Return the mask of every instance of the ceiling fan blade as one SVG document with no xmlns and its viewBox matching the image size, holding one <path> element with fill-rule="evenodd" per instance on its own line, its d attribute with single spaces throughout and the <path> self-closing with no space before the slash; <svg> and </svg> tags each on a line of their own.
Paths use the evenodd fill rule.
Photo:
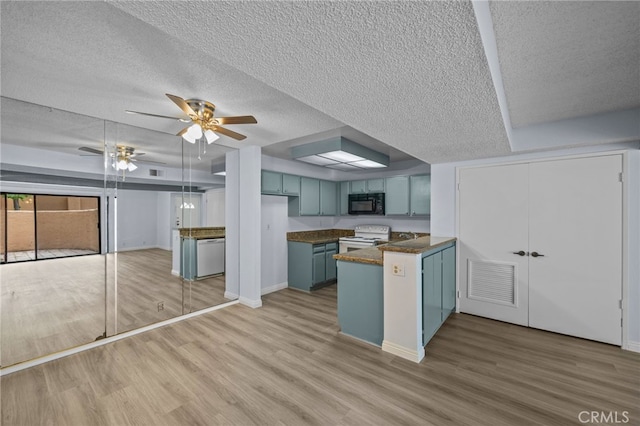
<svg viewBox="0 0 640 426">
<path fill-rule="evenodd" d="M 186 102 L 183 98 L 174 95 L 168 94 L 165 95 L 168 97 L 181 108 L 183 112 L 184 112 L 191 117 L 195 117 L 198 115 L 193 110 Z"/>
<path fill-rule="evenodd" d="M 244 116 L 222 117 L 216 117 L 216 119 L 220 125 L 237 124 L 253 124 L 258 123 L 254 116 Z"/>
<path fill-rule="evenodd" d="M 92 154 L 101 155 L 105 154 L 104 153 L 104 151 L 89 147 L 83 147 L 85 146 L 77 148 L 81 151 L 88 152 Z"/>
<path fill-rule="evenodd" d="M 226 136 L 233 138 L 237 140 L 242 140 L 246 139 L 246 136 L 241 134 L 219 126 L 214 126 L 212 130 L 216 132 L 220 133 Z"/>
<path fill-rule="evenodd" d="M 142 112 L 127 110 L 124 112 L 131 114 L 136 114 L 154 117 L 159 118 L 163 118 L 167 119 L 178 120 L 184 122 L 188 122 L 192 121 L 190 119 L 174 117 L 155 114 Z"/>
</svg>

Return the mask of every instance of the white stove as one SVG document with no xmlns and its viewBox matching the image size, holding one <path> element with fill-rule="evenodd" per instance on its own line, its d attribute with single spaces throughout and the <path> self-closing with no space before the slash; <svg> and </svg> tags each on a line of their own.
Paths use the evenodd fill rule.
<svg viewBox="0 0 640 426">
<path fill-rule="evenodd" d="M 342 253 L 363 248 L 375 246 L 375 245 L 385 243 L 389 241 L 391 230 L 389 226 L 383 225 L 357 225 L 354 230 L 354 236 L 350 237 L 341 237 L 339 240 L 339 252 Z"/>
</svg>

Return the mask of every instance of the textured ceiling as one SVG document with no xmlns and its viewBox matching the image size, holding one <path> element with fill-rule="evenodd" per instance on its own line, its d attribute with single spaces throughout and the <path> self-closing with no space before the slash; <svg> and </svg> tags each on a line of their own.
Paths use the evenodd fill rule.
<svg viewBox="0 0 640 426">
<path fill-rule="evenodd" d="M 1 96 L 130 125 L 121 135 L 149 156 L 175 166 L 180 162 L 180 139 L 174 136 L 184 125 L 178 121 L 124 114 L 127 109 L 178 117 L 181 112 L 163 93 L 215 102 L 218 116 L 253 114 L 259 124 L 228 127 L 249 137 L 241 143 L 222 136 L 219 147 L 206 154 L 213 161 L 233 146 L 260 145 L 266 154 L 287 158 L 289 146 L 339 134 L 384 151 L 399 162 L 412 156 L 431 163 L 498 156 L 512 153 L 473 7 L 470 1 L 323 1 L 69 2 L 63 1 L 1 2 Z M 490 4 L 504 88 L 511 122 L 517 127 L 640 107 L 638 2 L 499 2 Z M 42 121 L 64 137 L 47 137 L 45 130 L 20 138 L 20 129 L 37 126 L 41 118 L 2 111 L 2 142 L 75 152 L 78 146 L 87 145 L 86 137 L 70 134 L 75 125 Z M 203 161 L 194 167 L 207 171 L 210 161 Z M 612 142 L 604 131 L 600 143 Z M 142 129 L 154 130 L 145 136 Z"/>
<path fill-rule="evenodd" d="M 640 107 L 640 2 L 580 2 L 490 2 L 503 79 L 512 125 L 517 127 L 551 121 Z"/>
</svg>

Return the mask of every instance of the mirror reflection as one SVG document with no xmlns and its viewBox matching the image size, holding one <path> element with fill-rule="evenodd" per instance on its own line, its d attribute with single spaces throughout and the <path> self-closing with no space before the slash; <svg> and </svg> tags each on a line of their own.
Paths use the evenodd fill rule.
<svg viewBox="0 0 640 426">
<path fill-rule="evenodd" d="M 218 162 L 230 148 L 183 143 L 178 137 L 2 97 L 1 182 L 0 246 L 1 318 L 0 364 L 4 367 L 229 301 L 224 298 L 224 178 L 211 174 L 212 161 Z M 36 129 L 32 124 L 32 116 L 42 117 Z"/>
</svg>

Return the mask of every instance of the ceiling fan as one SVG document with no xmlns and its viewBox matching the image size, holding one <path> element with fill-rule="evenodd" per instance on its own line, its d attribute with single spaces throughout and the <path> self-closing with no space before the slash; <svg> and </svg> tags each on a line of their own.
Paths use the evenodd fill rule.
<svg viewBox="0 0 640 426">
<path fill-rule="evenodd" d="M 138 167 L 133 163 L 136 162 L 154 164 L 166 164 L 161 162 L 146 160 L 141 160 L 136 158 L 146 154 L 141 152 L 135 152 L 135 148 L 133 147 L 122 145 L 117 145 L 116 152 L 109 154 L 112 159 L 112 167 L 119 171 L 120 170 L 124 171 L 127 170 L 131 172 Z M 104 155 L 104 151 L 89 147 L 84 146 L 78 148 L 80 151 L 87 152 L 93 155 Z"/>
<path fill-rule="evenodd" d="M 128 110 L 126 112 L 132 114 L 138 114 L 161 118 L 165 118 L 177 120 L 187 123 L 192 122 L 193 124 L 181 130 L 177 135 L 182 137 L 190 143 L 194 143 L 199 140 L 204 136 L 209 144 L 220 138 L 216 133 L 219 133 L 237 140 L 244 140 L 246 136 L 222 127 L 222 125 L 243 124 L 253 124 L 257 123 L 256 119 L 252 116 L 214 117 L 215 105 L 207 101 L 196 99 L 184 99 L 174 95 L 166 94 L 189 118 L 180 118 Z"/>
</svg>

